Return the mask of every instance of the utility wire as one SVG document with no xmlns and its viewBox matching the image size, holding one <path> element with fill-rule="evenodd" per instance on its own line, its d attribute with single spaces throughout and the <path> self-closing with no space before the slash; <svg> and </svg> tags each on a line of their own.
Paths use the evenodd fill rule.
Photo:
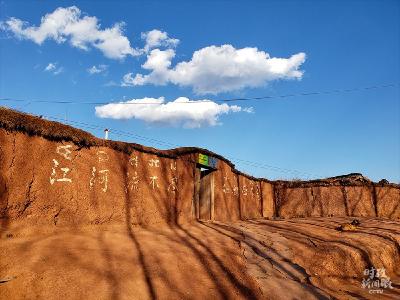
<svg viewBox="0 0 400 300">
<path fill-rule="evenodd" d="M 266 170 L 280 173 L 289 174 L 296 176 L 302 176 L 310 178 L 313 177 L 318 178 L 325 177 L 319 174 L 315 174 L 292 169 L 283 168 L 259 162 L 250 161 L 231 156 L 226 156 L 226 158 L 238 164 L 239 164 Z M 147 137 L 116 129 L 108 128 L 111 134 L 114 134 L 118 136 L 135 138 L 153 144 L 165 146 L 170 147 L 182 147 L 179 145 L 164 141 Z M 63 122 L 84 128 L 95 130 L 103 131 L 104 128 L 98 125 L 91 124 L 83 122 L 71 120 L 66 120 L 66 119 L 43 115 L 47 119 Z"/>
<path fill-rule="evenodd" d="M 137 139 L 155 144 L 162 145 L 170 147 L 179 147 L 179 145 L 151 138 L 150 138 L 135 134 L 124 131 L 109 128 L 109 131 L 116 135 L 120 136 L 129 137 Z M 66 119 L 43 115 L 43 117 L 44 117 L 48 119 L 68 123 L 66 124 L 71 124 L 85 128 L 88 128 L 94 130 L 98 130 L 103 131 L 104 127 L 97 125 L 82 122 L 71 120 L 66 120 Z"/>
<path fill-rule="evenodd" d="M 306 92 L 290 94 L 276 95 L 270 95 L 257 97 L 239 98 L 222 99 L 210 100 L 199 100 L 187 102 L 174 102 L 174 104 L 196 104 L 204 102 L 206 103 L 221 102 L 253 101 L 258 100 L 264 100 L 281 99 L 300 96 L 302 97 L 306 96 L 325 95 L 345 93 L 378 89 L 395 87 L 400 85 L 400 82 L 387 84 L 370 86 L 366 87 L 362 87 L 347 89 L 338 89 L 326 91 Z M 128 105 L 157 105 L 170 103 L 171 102 L 166 102 L 161 103 L 157 102 L 149 102 L 145 103 L 137 102 L 126 102 L 118 101 L 120 102 L 98 101 L 86 101 L 78 102 L 80 101 L 60 100 L 33 100 L 9 98 L 0 98 L 0 101 L 23 102 L 39 103 L 62 104 L 92 105 L 105 105 L 109 104 Z"/>
<path fill-rule="evenodd" d="M 287 169 L 258 162 L 251 161 L 245 160 L 231 156 L 226 156 L 226 158 L 234 162 L 239 164 L 257 168 L 271 171 L 280 173 L 291 174 L 297 176 L 303 176 L 320 178 L 325 177 L 318 174 L 314 174 L 300 171 L 292 169 Z M 179 145 L 152 138 L 147 137 L 140 135 L 120 130 L 109 128 L 110 133 L 114 134 L 118 136 L 134 138 L 139 140 L 153 144 L 169 147 L 183 147 Z M 78 127 L 93 130 L 98 130 L 102 132 L 104 129 L 104 127 L 84 122 L 69 120 L 52 116 L 42 115 L 43 118 L 60 122 L 63 122 L 67 124 L 71 124 Z"/>
<path fill-rule="evenodd" d="M 396 83 L 393 83 L 381 85 L 376 85 L 372 86 L 355 88 L 347 89 L 338 89 L 327 91 L 307 92 L 290 94 L 266 96 L 246 98 L 239 98 L 227 99 L 215 100 L 218 102 L 224 102 L 243 101 L 260 100 L 264 100 L 280 98 L 286 98 L 300 96 L 305 96 L 324 95 L 344 93 L 354 92 L 359 91 L 376 89 L 392 87 L 399 86 L 400 82 Z"/>
<path fill-rule="evenodd" d="M 300 96 L 305 96 L 324 95 L 344 93 L 394 87 L 400 85 L 400 83 L 389 83 L 391 84 L 378 85 L 348 89 L 337 89 L 328 91 L 308 92 L 271 96 L 267 96 L 244 98 L 218 99 L 213 101 L 211 100 L 201 100 L 189 102 L 177 102 L 180 104 L 194 104 L 202 102 L 229 102 L 242 101 L 267 100 Z M 135 102 L 131 103 L 111 102 L 99 102 L 95 101 L 91 102 L 62 101 L 38 100 L 29 100 L 9 98 L 0 98 L 0 101 L 28 102 L 27 106 L 32 103 L 70 104 L 87 105 L 104 105 L 109 104 L 132 105 L 160 105 L 160 103 L 152 102 L 154 103 L 139 103 Z M 283 173 L 299 175 L 305 175 L 315 177 L 324 177 L 317 174 L 313 174 L 296 170 L 282 168 L 265 164 L 259 162 L 255 162 L 229 156 L 226 157 L 235 162 L 249 166 Z M 130 133 L 119 130 L 111 129 L 112 133 L 119 136 L 131 137 L 154 144 L 170 147 L 180 147 L 179 145 Z M 56 117 L 46 116 L 47 118 L 65 122 L 95 130 L 93 129 L 103 130 L 101 126 L 76 121 L 57 118 Z"/>
<path fill-rule="evenodd" d="M 281 173 L 291 174 L 297 176 L 306 176 L 310 178 L 313 177 L 320 178 L 324 177 L 323 175 L 319 174 L 310 173 L 297 170 L 278 167 L 263 163 L 245 160 L 229 156 L 225 156 L 229 159 L 235 162 L 253 167 L 264 169 Z"/>
</svg>

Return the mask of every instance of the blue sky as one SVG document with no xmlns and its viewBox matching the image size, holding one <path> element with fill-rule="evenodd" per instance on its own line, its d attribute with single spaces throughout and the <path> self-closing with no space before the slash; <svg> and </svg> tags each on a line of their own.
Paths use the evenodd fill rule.
<svg viewBox="0 0 400 300">
<path fill-rule="evenodd" d="M 182 146 L 197 146 L 209 149 L 234 160 L 238 168 L 253 175 L 272 179 L 322 177 L 359 172 L 374 180 L 386 179 L 400 183 L 400 2 L 395 1 L 7 1 L 1 1 L 0 64 L 0 98 L 32 100 L 28 102 L 0 101 L 1 104 L 27 112 L 115 129 L 110 134 L 111 139 L 135 142 L 160 148 L 171 148 L 169 144 L 156 144 L 152 139 Z M 211 100 L 271 96 L 378 86 L 395 83 L 392 87 L 328 94 L 225 103 L 216 102 L 184 103 L 172 102 L 181 97 L 179 101 Z M 78 104 L 84 102 L 116 102 L 132 101 L 138 104 L 100 107 L 96 115 L 95 105 Z M 76 127 L 84 128 L 97 136 L 103 136 L 102 130 L 75 123 Z M 34 103 L 38 100 L 78 102 L 73 104 Z M 63 24 L 43 23 L 48 18 L 54 17 Z M 236 159 L 252 161 L 255 165 L 236 161 Z M 117 135 L 116 129 L 131 135 Z M 140 139 L 135 134 L 149 139 Z"/>
</svg>

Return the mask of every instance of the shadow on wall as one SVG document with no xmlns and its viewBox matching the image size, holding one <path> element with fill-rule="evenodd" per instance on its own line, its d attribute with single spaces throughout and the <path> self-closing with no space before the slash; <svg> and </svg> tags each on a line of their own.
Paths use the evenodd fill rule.
<svg viewBox="0 0 400 300">
<path fill-rule="evenodd" d="M 6 181 L 4 176 L 0 173 L 0 233 L 1 233 L 7 230 L 9 224 L 8 209 L 7 211 L 8 201 L 8 195 Z M 1 167 L 1 162 L 0 165 Z"/>
<path fill-rule="evenodd" d="M 3 222 L 27 220 L 34 223 L 68 225 L 113 223 L 120 223 L 124 221 L 125 208 L 122 204 L 128 196 L 131 202 L 132 223 L 140 226 L 185 222 L 193 220 L 193 204 L 195 181 L 195 172 L 200 153 L 187 154 L 172 158 L 134 150 L 129 155 L 106 146 L 84 149 L 70 143 L 57 143 L 38 136 L 30 136 L 17 132 L 10 133 L 0 128 L 0 140 L 2 144 L 0 183 L 0 208 L 3 216 L 8 216 L 8 221 Z M 255 219 L 263 217 L 281 217 L 286 218 L 320 216 L 328 217 L 337 216 L 357 216 L 380 217 L 395 219 L 400 219 L 400 187 L 390 184 L 377 184 L 354 175 L 344 178 L 304 182 L 272 182 L 259 180 L 239 173 L 225 161 L 221 159 L 218 164 L 218 170 L 213 173 L 216 190 L 210 191 L 213 196 L 210 216 L 216 221 L 231 221 L 239 219 Z M 102 159 L 98 153 L 107 154 L 107 166 Z M 138 159 L 139 163 L 132 166 L 132 154 Z M 267 184 L 272 186 L 267 193 L 265 188 Z M 35 160 L 26 159 L 29 155 L 34 156 Z"/>
</svg>

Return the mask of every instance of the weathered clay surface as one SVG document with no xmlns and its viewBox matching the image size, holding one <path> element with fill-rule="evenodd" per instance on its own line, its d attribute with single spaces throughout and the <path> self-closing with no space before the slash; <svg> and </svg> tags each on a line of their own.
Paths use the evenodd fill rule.
<svg viewBox="0 0 400 300">
<path fill-rule="evenodd" d="M 176 160 L 135 151 L 128 155 L 111 149 L 107 147 L 95 147 L 79 149 L 76 145 L 69 143 L 55 143 L 39 137 L 30 137 L 21 133 L 7 133 L 2 130 L 0 134 L 6 145 L 11 145 L 9 151 L 3 148 L 2 185 L 6 184 L 7 194 L 3 194 L 2 205 L 7 202 L 7 209 L 3 210 L 3 216 L 11 220 L 31 220 L 35 223 L 40 222 L 47 224 L 51 223 L 63 225 L 70 224 L 87 224 L 118 223 L 125 220 L 128 210 L 131 217 L 132 225 L 146 225 L 176 222 L 176 196 L 178 188 L 178 175 Z"/>
<path fill-rule="evenodd" d="M 376 216 L 375 211 L 373 200 L 373 195 L 370 187 L 363 187 L 355 186 L 353 187 L 345 187 L 345 192 L 347 201 L 348 211 L 349 215 L 354 216 L 369 216 L 371 217 Z"/>
<path fill-rule="evenodd" d="M 360 218 L 361 224 L 355 232 L 340 232 L 334 229 L 339 225 L 352 219 L 336 217 L 282 220 L 257 220 L 233 222 L 207 222 L 190 225 L 146 229 L 125 225 L 94 225 L 81 227 L 43 226 L 12 226 L 2 232 L 0 243 L 0 279 L 9 281 L 0 284 L 0 299 L 7 299 L 317 299 L 398 299 L 400 295 L 399 245 L 400 241 L 400 223 L 396 221 L 386 221 Z M 372 267 L 385 269 L 394 289 L 387 288 L 378 296 L 361 287 L 364 278 L 364 270 Z"/>
<path fill-rule="evenodd" d="M 316 187 L 312 188 L 316 208 L 311 215 L 314 216 L 347 216 L 346 208 L 346 204 L 344 202 L 344 198 L 342 192 L 342 188 L 337 186 L 332 186 L 330 187 Z"/>
<path fill-rule="evenodd" d="M 192 221 L 194 217 L 194 209 L 193 204 L 195 185 L 195 171 L 193 165 L 196 160 L 195 155 L 192 154 L 182 155 L 182 159 L 176 160 L 176 164 L 178 177 L 178 186 L 175 196 L 176 209 L 175 215 L 177 219 L 178 223 L 184 223 Z"/>
<path fill-rule="evenodd" d="M 0 108 L 0 215 L 2 222 L 19 221 L 48 224 L 118 224 L 129 215 L 132 225 L 148 226 L 192 221 L 194 217 L 195 172 L 198 153 L 203 153 L 219 158 L 219 166 L 213 175 L 214 185 L 214 203 L 213 216 L 214 220 L 227 221 L 251 219 L 262 217 L 281 217 L 286 218 L 320 216 L 364 216 L 400 219 L 400 186 L 386 182 L 374 183 L 359 174 L 303 182 L 271 181 L 251 177 L 234 169 L 234 165 L 220 156 L 203 149 L 191 148 L 181 148 L 163 151 L 134 144 L 100 140 L 83 131 L 67 126 Z"/>
<path fill-rule="evenodd" d="M 376 187 L 375 193 L 376 193 L 377 208 L 378 216 L 391 219 L 400 219 L 400 189 L 396 188 L 384 187 Z"/>
<path fill-rule="evenodd" d="M 263 217 L 268 218 L 273 218 L 275 214 L 275 210 L 274 191 L 274 185 L 268 182 L 261 182 L 262 198 L 262 213 Z"/>
<path fill-rule="evenodd" d="M 314 207 L 314 203 L 312 193 L 312 188 L 284 188 L 280 187 L 277 191 L 277 197 L 280 201 L 277 201 L 278 211 L 278 216 L 285 218 L 298 217 L 303 217 L 310 216 L 312 211 Z"/>
<path fill-rule="evenodd" d="M 239 174 L 239 194 L 241 215 L 241 219 L 245 220 L 250 219 L 260 218 L 262 215 L 262 210 L 261 206 L 262 202 L 261 196 L 262 198 L 260 183 L 261 182 L 253 180 Z"/>
<path fill-rule="evenodd" d="M 239 190 L 239 186 L 238 175 L 232 172 L 231 167 L 223 161 L 219 161 L 218 170 L 214 174 L 214 212 L 215 220 L 227 221 L 231 221 L 240 220 Z"/>
<path fill-rule="evenodd" d="M 135 150 L 128 154 L 105 147 L 81 148 L 71 142 L 53 142 L 38 136 L 30 136 L 17 132 L 10 132 L 0 129 L 1 153 L 1 167 L 0 180 L 1 202 L 0 208 L 1 216 L 10 220 L 23 220 L 34 223 L 53 224 L 87 224 L 118 223 L 125 219 L 128 209 L 132 224 L 145 226 L 163 223 L 187 222 L 193 220 L 194 174 L 196 154 L 187 154 L 175 159 L 142 152 Z M 220 168 L 214 173 L 214 220 L 226 221 L 258 218 L 262 216 L 287 218 L 317 216 L 374 216 L 396 219 L 400 218 L 400 189 L 396 187 L 375 186 L 340 186 L 288 187 L 268 182 L 258 181 L 234 173 L 229 165 L 220 160 Z"/>
</svg>

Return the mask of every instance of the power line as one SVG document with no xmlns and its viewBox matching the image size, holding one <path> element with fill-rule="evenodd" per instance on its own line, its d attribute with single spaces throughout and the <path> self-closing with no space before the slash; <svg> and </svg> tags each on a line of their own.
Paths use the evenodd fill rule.
<svg viewBox="0 0 400 300">
<path fill-rule="evenodd" d="M 290 94 L 271 96 L 266 96 L 246 98 L 238 98 L 228 99 L 216 100 L 219 101 L 225 102 L 240 101 L 263 100 L 265 100 L 279 98 L 286 98 L 300 96 L 305 96 L 324 95 L 333 94 L 346 93 L 358 91 L 377 89 L 383 88 L 394 87 L 400 85 L 400 83 L 389 83 L 391 84 L 378 85 L 363 87 L 347 89 L 338 89 L 327 91 L 307 92 Z"/>
<path fill-rule="evenodd" d="M 305 172 L 297 170 L 278 167 L 263 163 L 250 161 L 237 158 L 230 156 L 225 156 L 229 159 L 235 162 L 253 167 L 264 169 L 281 173 L 290 174 L 297 176 L 305 176 L 310 178 L 313 177 L 320 178 L 325 177 L 320 174 L 317 174 Z"/>
<path fill-rule="evenodd" d="M 301 171 L 293 169 L 283 168 L 259 162 L 250 161 L 235 157 L 231 156 L 226 156 L 226 158 L 234 162 L 239 164 L 248 166 L 280 173 L 289 174 L 297 176 L 304 176 L 309 178 L 313 177 L 317 178 L 321 178 L 325 176 L 319 174 L 315 174 Z M 118 136 L 135 138 L 153 144 L 161 145 L 169 147 L 181 147 L 183 146 L 168 142 L 143 136 L 120 130 L 109 128 L 110 133 L 114 134 Z M 104 128 L 98 125 L 91 124 L 83 122 L 71 120 L 68 120 L 56 117 L 43 115 L 47 119 L 58 121 L 63 121 L 69 124 L 74 124 L 74 126 L 79 126 L 82 128 L 86 128 L 94 130 L 98 130 L 103 131 Z"/>
<path fill-rule="evenodd" d="M 399 81 L 398 83 L 394 83 L 364 87 L 353 88 L 349 89 L 338 89 L 326 91 L 304 92 L 300 93 L 277 95 L 269 95 L 257 97 L 239 98 L 222 99 L 210 100 L 199 100 L 187 102 L 174 102 L 174 104 L 196 104 L 200 103 L 227 102 L 249 101 L 264 100 L 281 99 L 293 97 L 300 97 L 322 95 L 327 95 L 336 94 L 347 93 L 377 89 L 388 88 L 395 87 L 400 85 Z M 126 102 L 118 101 L 120 102 L 100 101 L 85 101 L 55 100 L 29 100 L 25 99 L 5 98 L 0 98 L 0 101 L 23 102 L 39 103 L 60 104 L 94 105 L 105 105 L 109 104 L 128 105 L 157 105 L 171 103 L 169 102 L 164 103 L 154 102 L 141 103 L 139 102 Z"/>
<path fill-rule="evenodd" d="M 153 144 L 164 145 L 170 147 L 179 147 L 179 145 L 151 138 L 119 130 L 109 128 L 110 132 L 118 136 L 133 137 L 133 138 L 152 143 Z M 72 120 L 68 120 L 51 116 L 42 115 L 45 117 L 49 119 L 62 122 L 66 122 L 68 124 L 73 124 L 76 126 L 80 126 L 80 127 L 103 131 L 104 127 L 97 125 Z"/>
</svg>

